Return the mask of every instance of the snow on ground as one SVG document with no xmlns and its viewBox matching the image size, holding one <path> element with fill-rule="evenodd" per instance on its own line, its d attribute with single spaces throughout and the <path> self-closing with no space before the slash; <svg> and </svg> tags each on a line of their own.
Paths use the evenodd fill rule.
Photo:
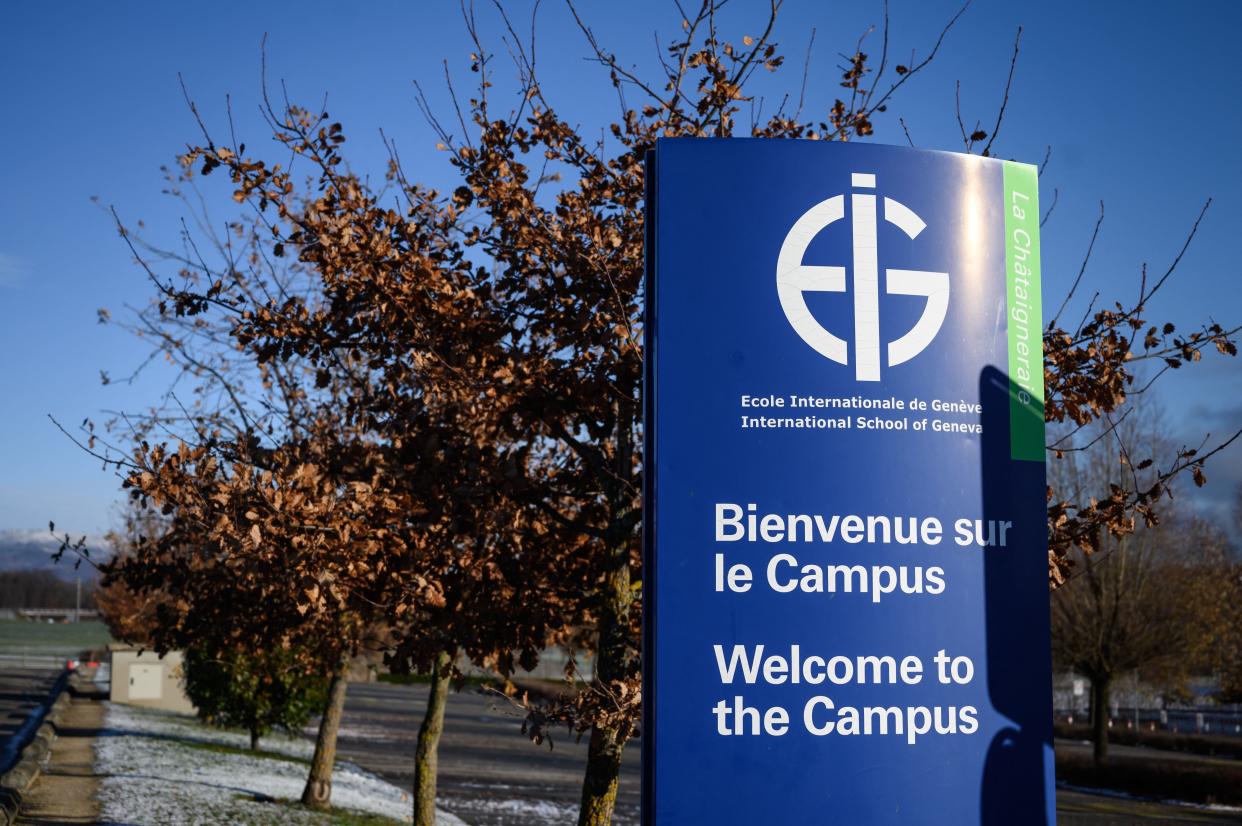
<svg viewBox="0 0 1242 826">
<path fill-rule="evenodd" d="M 494 799 L 485 797 L 471 798 L 444 796 L 443 802 L 467 819 L 473 819 L 479 822 L 510 824 L 526 826 L 533 824 L 540 826 L 572 826 L 578 821 L 578 806 L 544 800 L 518 799 Z M 625 821 L 614 819 L 618 826 Z"/>
<path fill-rule="evenodd" d="M 459 782 L 449 789 L 441 789 L 439 801 L 442 806 L 468 823 L 487 824 L 494 826 L 574 826 L 578 821 L 579 806 L 575 803 L 550 799 L 563 789 L 535 784 L 523 784 L 520 788 L 500 782 Z M 639 826 L 639 814 L 636 808 L 618 804 L 612 822 L 617 826 Z"/>
<path fill-rule="evenodd" d="M 104 730 L 96 742 L 96 771 L 104 777 L 99 791 L 103 821 L 139 826 L 204 826 L 224 823 L 259 826 L 323 826 L 332 822 L 331 816 L 277 803 L 299 799 L 314 745 L 301 739 L 274 735 L 262 740 L 261 747 L 286 758 L 211 750 L 213 745 L 246 750 L 249 738 L 241 733 L 207 728 L 191 717 L 155 710 L 108 703 Z M 407 792 L 348 763 L 337 762 L 333 778 L 333 806 L 383 816 L 402 823 L 411 821 L 411 802 Z M 463 821 L 444 812 L 437 817 L 439 826 L 465 826 Z"/>
</svg>

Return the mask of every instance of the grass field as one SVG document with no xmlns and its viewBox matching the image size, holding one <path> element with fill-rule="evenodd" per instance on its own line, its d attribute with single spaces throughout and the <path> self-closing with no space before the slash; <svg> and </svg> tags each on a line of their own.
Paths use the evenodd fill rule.
<svg viewBox="0 0 1242 826">
<path fill-rule="evenodd" d="M 1056 755 L 1056 774 L 1058 783 L 1073 787 L 1110 790 L 1153 800 L 1178 801 L 1202 805 L 1224 805 L 1234 807 L 1242 805 L 1242 767 L 1235 760 L 1219 758 L 1185 759 L 1161 759 L 1158 754 L 1110 754 L 1106 766 L 1096 767 L 1086 749 L 1070 754 L 1059 748 Z"/>
<path fill-rule="evenodd" d="M 52 624 L 20 620 L 0 620 L 0 654 L 52 655 L 70 657 L 88 649 L 103 650 L 112 640 L 106 626 L 99 621 L 86 621 L 79 623 L 58 623 Z"/>
<path fill-rule="evenodd" d="M 263 740 L 264 752 L 247 751 L 248 737 L 245 733 L 207 728 L 192 717 L 110 703 L 106 711 L 107 736 L 97 739 L 95 770 L 103 779 L 99 792 L 103 822 L 144 826 L 197 826 L 206 822 L 242 826 L 399 826 L 410 823 L 411 801 L 406 791 L 348 763 L 337 762 L 333 777 L 332 799 L 336 809 L 327 813 L 309 811 L 296 802 L 302 790 L 314 744 L 309 739 L 271 734 Z M 466 826 L 460 820 L 441 814 L 436 823 L 446 826 Z"/>
</svg>

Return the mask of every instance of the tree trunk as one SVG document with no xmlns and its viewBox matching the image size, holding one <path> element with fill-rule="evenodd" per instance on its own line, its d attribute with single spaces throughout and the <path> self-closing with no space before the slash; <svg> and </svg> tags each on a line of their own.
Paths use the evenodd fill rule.
<svg viewBox="0 0 1242 826">
<path fill-rule="evenodd" d="M 1098 766 L 1106 763 L 1108 748 L 1110 687 L 1110 679 L 1095 676 L 1092 680 L 1092 714 L 1093 736 L 1093 761 Z"/>
<path fill-rule="evenodd" d="M 628 655 L 628 615 L 632 599 L 630 587 L 629 551 L 628 544 L 613 551 L 612 569 L 606 579 L 605 605 L 599 623 L 599 641 L 595 664 L 595 682 L 606 684 L 625 675 L 625 666 Z M 597 727 L 592 728 L 578 822 L 579 826 L 610 826 L 616 801 L 624 740 L 617 729 Z"/>
<path fill-rule="evenodd" d="M 443 729 L 445 710 L 452 672 L 453 654 L 443 651 L 435 659 L 426 711 L 419 732 L 417 744 L 414 783 L 414 826 L 435 826 L 436 810 L 438 747 Z"/>
<path fill-rule="evenodd" d="M 592 729 L 589 745 L 588 763 L 584 781 L 578 824 L 582 826 L 610 826 L 616 802 L 623 745 L 616 730 L 596 727 Z"/>
<path fill-rule="evenodd" d="M 349 661 L 345 658 L 338 666 L 329 683 L 328 702 L 320 722 L 311 767 L 301 799 L 302 804 L 317 811 L 329 809 L 332 787 L 332 775 L 339 727 L 345 701 Z"/>
<path fill-rule="evenodd" d="M 251 728 L 249 732 L 250 738 L 250 751 L 255 752 L 259 751 L 260 733 L 257 728 Z"/>
<path fill-rule="evenodd" d="M 630 627 L 630 612 L 633 600 L 630 563 L 631 518 L 636 506 L 629 483 L 633 478 L 634 443 L 632 431 L 635 407 L 630 400 L 617 401 L 617 445 L 613 459 L 614 481 L 607 483 L 611 515 L 608 557 L 598 622 L 599 634 L 595 662 L 594 683 L 606 685 L 626 677 L 631 664 Z M 615 806 L 626 733 L 615 727 L 594 726 L 591 733 L 578 822 L 579 826 L 610 826 Z"/>
</svg>

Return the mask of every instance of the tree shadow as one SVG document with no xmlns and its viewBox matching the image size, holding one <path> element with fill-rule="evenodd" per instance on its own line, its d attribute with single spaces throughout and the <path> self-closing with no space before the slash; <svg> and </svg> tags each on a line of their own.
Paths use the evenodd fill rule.
<svg viewBox="0 0 1242 826">
<path fill-rule="evenodd" d="M 988 689 L 992 707 L 1009 722 L 995 735 L 989 747 L 983 773 L 980 822 L 988 826 L 1044 826 L 1055 823 L 1054 767 L 1052 756 L 1052 734 L 1050 624 L 1047 587 L 1046 480 L 1044 462 L 1011 459 L 1011 381 L 1004 372 L 989 366 L 980 374 L 982 506 L 984 520 L 1013 521 L 1015 530 L 1007 547 L 983 548 Z"/>
</svg>

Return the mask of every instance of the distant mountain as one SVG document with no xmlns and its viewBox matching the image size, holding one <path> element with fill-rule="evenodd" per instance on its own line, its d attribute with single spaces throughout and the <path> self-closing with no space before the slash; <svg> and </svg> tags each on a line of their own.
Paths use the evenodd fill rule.
<svg viewBox="0 0 1242 826">
<path fill-rule="evenodd" d="M 52 563 L 51 556 L 59 547 L 60 542 L 47 531 L 0 529 L 0 570 L 47 570 L 65 579 L 75 579 L 79 573 L 84 577 L 94 578 L 98 574 L 92 566 L 83 563 L 78 571 L 74 570 L 74 560 L 69 554 L 58 564 Z M 88 537 L 88 546 L 93 554 L 106 553 L 109 549 L 102 537 Z"/>
</svg>

